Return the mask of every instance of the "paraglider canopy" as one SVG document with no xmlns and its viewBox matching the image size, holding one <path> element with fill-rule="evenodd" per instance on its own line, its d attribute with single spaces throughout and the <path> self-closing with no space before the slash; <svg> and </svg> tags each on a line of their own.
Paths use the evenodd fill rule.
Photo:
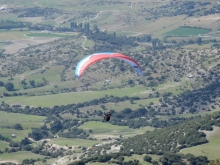
<svg viewBox="0 0 220 165">
<path fill-rule="evenodd" d="M 75 70 L 75 74 L 77 77 L 81 77 L 81 76 L 86 69 L 91 65 L 101 60 L 109 58 L 117 58 L 123 60 L 128 63 L 135 69 L 139 76 L 142 76 L 142 71 L 139 64 L 133 59 L 130 57 L 126 56 L 122 54 L 109 52 L 104 52 L 102 53 L 96 53 L 88 56 L 82 59 L 77 65 Z"/>
</svg>

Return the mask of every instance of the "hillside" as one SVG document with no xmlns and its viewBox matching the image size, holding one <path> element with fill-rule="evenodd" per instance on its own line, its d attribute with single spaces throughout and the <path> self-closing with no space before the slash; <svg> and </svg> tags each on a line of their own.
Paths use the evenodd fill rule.
<svg viewBox="0 0 220 165">
<path fill-rule="evenodd" d="M 115 143 L 115 146 L 120 146 L 120 151 L 116 154 L 105 155 L 105 153 L 111 153 L 111 146 L 110 145 L 103 147 L 98 147 L 90 151 L 84 152 L 85 159 L 81 160 L 86 163 L 91 161 L 102 162 L 113 162 L 111 163 L 117 162 L 121 160 L 123 163 L 123 159 L 118 159 L 119 155 L 121 156 L 136 155 L 149 155 L 148 158 L 153 154 L 160 155 L 159 161 L 163 164 L 163 161 L 176 163 L 180 162 L 185 165 L 184 159 L 187 159 L 189 162 L 193 160 L 199 164 L 199 160 L 204 162 L 201 164 L 208 164 L 207 157 L 203 156 L 194 157 L 193 155 L 184 155 L 179 153 L 183 148 L 187 148 L 199 145 L 210 142 L 206 139 L 209 136 L 208 131 L 212 131 L 214 126 L 219 128 L 220 124 L 219 120 L 220 116 L 220 111 L 212 114 L 179 124 L 172 126 L 160 129 L 156 129 L 153 131 L 148 131 L 144 134 L 135 136 Z M 101 153 L 104 155 L 98 156 L 97 154 Z M 92 155 L 96 155 L 96 159 Z"/>
<path fill-rule="evenodd" d="M 133 150 L 134 153 L 136 153 L 159 154 L 159 155 L 167 152 L 171 152 L 175 153 L 179 151 L 183 148 L 187 148 L 192 146 L 199 145 L 204 143 L 208 143 L 208 140 L 206 138 L 206 134 L 202 131 L 209 131 L 213 130 L 212 126 L 220 126 L 219 119 L 219 117 L 220 113 L 218 112 L 211 115 L 204 116 L 204 117 L 180 124 L 161 129 L 155 130 L 151 132 L 146 132 L 145 134 L 136 136 L 128 139 L 122 142 L 123 148 L 124 151 L 128 151 Z"/>
<path fill-rule="evenodd" d="M 218 18 L 214 16 L 218 11 L 217 5 L 211 13 L 210 8 L 215 3 L 214 1 L 202 2 L 160 2 L 156 3 L 149 1 L 143 3 L 138 1 L 134 2 L 123 1 L 119 2 L 110 2 L 106 1 L 98 2 L 94 1 L 88 6 L 87 1 L 76 1 L 75 3 L 67 2 L 62 5 L 58 2 L 54 2 L 54 4 L 39 1 L 37 4 L 26 3 L 26 6 L 20 7 L 20 2 L 14 2 L 9 5 L 10 10 L 1 12 L 6 20 L 2 22 L 2 29 L 11 29 L 10 31 L 2 30 L 1 34 L 6 36 L 10 35 L 11 41 L 7 40 L 2 40 L 2 48 L 5 48 L 5 52 L 6 56 L 1 60 L 1 82 L 6 83 L 9 81 L 15 85 L 11 92 L 3 88 L 0 89 L 4 96 L 14 96 L 27 95 L 29 96 L 55 94 L 79 91 L 88 91 L 101 90 L 134 86 L 140 86 L 142 91 L 147 87 L 153 87 L 163 83 L 178 82 L 171 86 L 185 86 L 190 89 L 190 85 L 184 84 L 191 80 L 185 78 L 190 74 L 194 75 L 196 83 L 193 83 L 197 88 L 202 85 L 204 81 L 199 78 L 208 72 L 211 68 L 219 62 L 218 51 L 215 47 L 207 50 L 190 50 L 186 47 L 196 43 L 205 46 L 218 45 L 218 38 L 211 38 L 218 35 L 216 28 L 212 29 L 209 34 L 210 27 L 204 27 L 209 17 L 213 16 L 212 22 L 213 26 Z M 117 60 L 107 60 L 91 67 L 86 72 L 83 78 L 79 80 L 73 77 L 73 71 L 78 61 L 86 55 L 96 52 L 101 52 L 104 51 L 120 52 L 132 57 L 139 62 L 142 67 L 144 74 L 144 78 L 137 77 L 129 65 Z M 27 104 L 26 102 L 18 101 L 23 98 L 17 97 L 12 100 L 19 100 L 14 102 L 9 99 L 8 103 L 14 104 Z M 8 16 L 17 16 L 18 23 L 14 20 L 10 20 Z M 30 18 L 40 20 L 37 24 L 32 23 Z M 164 30 L 158 30 L 162 32 L 154 32 L 155 27 L 160 27 Z M 140 28 L 144 25 L 150 25 L 144 28 L 150 31 L 142 31 Z M 198 16 L 202 18 L 198 20 L 199 24 L 193 24 Z M 78 8 L 70 11 L 70 6 L 78 6 Z M 202 37 L 202 30 L 210 36 Z M 139 35 L 132 36 L 136 29 Z M 81 10 L 85 7 L 89 8 L 87 11 Z M 110 84 L 106 83 L 105 80 L 110 80 Z M 40 106 L 42 105 L 31 103 L 35 106 Z M 185 28 L 186 32 L 179 33 Z M 149 93 L 153 91 L 146 89 Z M 116 21 L 118 17 L 121 21 Z M 113 26 L 118 28 L 113 30 Z M 23 46 L 18 49 L 18 45 Z M 13 54 L 12 49 L 16 49 Z M 180 90 L 177 94 L 183 92 Z M 38 97 L 41 103 L 41 97 Z M 186 6 L 183 8 L 178 6 Z M 116 11 L 112 9 L 116 7 Z M 74 15 L 74 19 L 70 17 Z M 117 26 L 115 22 L 119 22 Z M 172 30 L 176 30 L 173 34 Z M 51 103 L 49 106 L 55 105 Z M 106 8 L 110 10 L 103 10 Z"/>
<path fill-rule="evenodd" d="M 167 1 L 161 0 L 110 0 L 78 0 L 72 1 L 46 0 L 0 0 L 0 136 L 0 163 L 9 162 L 16 164 L 52 164 L 63 165 L 68 163 L 94 165 L 98 163 L 104 165 L 109 163 L 116 164 L 141 164 L 145 165 L 154 164 L 205 164 L 219 157 L 212 148 L 220 152 L 216 146 L 220 145 L 218 138 L 220 102 L 220 71 L 220 49 L 219 16 L 220 6 L 219 2 L 212 0 L 199 0 L 191 1 L 171 0 Z M 134 59 L 139 63 L 144 75 L 140 77 L 128 63 L 118 59 L 108 59 L 97 62 L 88 68 L 79 79 L 74 74 L 77 63 L 85 56 L 100 52 L 114 52 L 121 53 Z M 103 121 L 103 112 L 111 112 L 112 116 L 108 124 Z"/>
</svg>

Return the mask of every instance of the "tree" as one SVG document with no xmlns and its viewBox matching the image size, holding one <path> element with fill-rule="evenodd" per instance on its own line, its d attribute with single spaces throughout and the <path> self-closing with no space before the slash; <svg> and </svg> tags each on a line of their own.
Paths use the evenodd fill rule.
<svg viewBox="0 0 220 165">
<path fill-rule="evenodd" d="M 63 126 L 60 120 L 58 120 L 54 121 L 51 125 L 50 123 L 51 131 L 54 135 L 56 133 L 63 128 Z"/>
<path fill-rule="evenodd" d="M 43 138 L 49 137 L 48 136 L 49 134 L 47 130 L 40 128 L 41 129 L 37 128 L 32 128 L 32 133 L 29 133 L 28 136 L 33 138 L 34 140 L 38 140 L 37 141 L 42 139 Z"/>
<path fill-rule="evenodd" d="M 152 164 L 154 165 L 158 165 L 160 164 L 156 161 L 152 161 Z"/>
<path fill-rule="evenodd" d="M 144 157 L 144 159 L 145 161 L 150 162 L 152 161 L 152 157 L 151 157 L 147 155 Z"/>
<path fill-rule="evenodd" d="M 21 140 L 20 145 L 25 146 L 31 144 L 31 142 L 26 136 L 25 138 Z"/>
<path fill-rule="evenodd" d="M 5 148 L 4 152 L 5 150 L 5 153 L 8 153 L 9 149 L 10 148 Z"/>
<path fill-rule="evenodd" d="M 0 81 L 0 86 L 4 86 L 4 82 Z"/>
<path fill-rule="evenodd" d="M 9 144 L 10 147 L 19 147 L 19 142 L 10 141 Z"/>
<path fill-rule="evenodd" d="M 23 127 L 19 124 L 15 124 L 13 128 L 17 130 L 23 130 Z"/>
<path fill-rule="evenodd" d="M 134 99 L 131 99 L 129 100 L 130 104 L 134 104 Z"/>
<path fill-rule="evenodd" d="M 29 151 L 33 150 L 32 149 L 31 145 L 26 145 L 24 148 L 24 150 Z"/>
<path fill-rule="evenodd" d="M 34 87 L 35 87 L 35 81 L 33 80 L 29 80 L 31 86 Z"/>
<path fill-rule="evenodd" d="M 202 42 L 202 38 L 200 37 L 198 38 L 197 38 L 196 42 L 197 44 L 201 44 Z"/>
<path fill-rule="evenodd" d="M 96 24 L 93 25 L 93 30 L 96 31 L 98 29 Z"/>
<path fill-rule="evenodd" d="M 105 106 L 104 105 L 100 105 L 100 107 L 104 110 L 105 110 Z"/>
<path fill-rule="evenodd" d="M 10 82 L 7 82 L 5 85 L 6 90 L 10 91 L 14 91 L 14 84 Z"/>
<path fill-rule="evenodd" d="M 187 44 L 194 44 L 194 41 L 191 39 L 190 38 L 187 42 Z"/>
</svg>

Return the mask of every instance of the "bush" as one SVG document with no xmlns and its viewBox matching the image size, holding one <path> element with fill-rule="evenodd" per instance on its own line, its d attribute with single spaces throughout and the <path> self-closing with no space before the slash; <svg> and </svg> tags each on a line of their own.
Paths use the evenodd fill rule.
<svg viewBox="0 0 220 165">
<path fill-rule="evenodd" d="M 20 124 L 16 124 L 12 127 L 16 130 L 23 130 L 23 128 Z"/>
<path fill-rule="evenodd" d="M 10 82 L 9 82 L 5 84 L 5 87 L 7 91 L 14 91 L 14 84 Z"/>
<path fill-rule="evenodd" d="M 144 159 L 145 161 L 150 162 L 152 161 L 152 157 L 151 157 L 147 155 L 144 157 Z"/>
</svg>

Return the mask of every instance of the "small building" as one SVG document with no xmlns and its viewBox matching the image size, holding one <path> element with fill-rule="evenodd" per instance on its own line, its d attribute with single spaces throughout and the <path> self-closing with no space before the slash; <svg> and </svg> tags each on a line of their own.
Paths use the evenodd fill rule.
<svg viewBox="0 0 220 165">
<path fill-rule="evenodd" d="M 4 5 L 0 7 L 0 10 L 7 10 L 8 8 L 8 6 L 6 5 Z"/>
<path fill-rule="evenodd" d="M 0 9 L 1 10 L 7 10 L 8 8 L 4 6 L 3 5 Z"/>
<path fill-rule="evenodd" d="M 16 138 L 16 135 L 15 134 L 11 134 L 11 138 Z"/>
<path fill-rule="evenodd" d="M 194 77 L 191 73 L 190 75 L 189 73 L 188 78 L 193 78 Z"/>
</svg>

